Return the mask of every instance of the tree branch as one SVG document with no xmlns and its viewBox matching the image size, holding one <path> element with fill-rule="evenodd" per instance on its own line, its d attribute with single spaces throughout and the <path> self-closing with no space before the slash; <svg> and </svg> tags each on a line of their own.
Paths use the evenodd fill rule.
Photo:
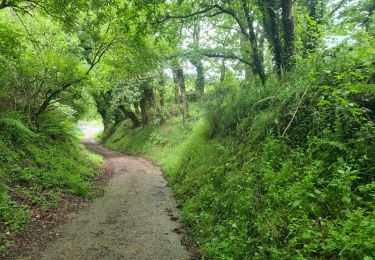
<svg viewBox="0 0 375 260">
<path fill-rule="evenodd" d="M 216 7 L 224 13 L 225 13 L 231 16 L 235 20 L 239 27 L 242 34 L 243 34 L 247 37 L 249 37 L 249 35 L 248 31 L 247 31 L 245 26 L 242 22 L 238 15 L 237 15 L 233 9 L 229 8 L 226 9 L 219 5 L 216 5 Z"/>
<path fill-rule="evenodd" d="M 172 15 L 172 16 L 168 14 L 166 16 L 164 19 L 157 21 L 157 23 L 164 23 L 166 21 L 170 19 L 185 19 L 193 17 L 199 15 L 204 14 L 216 8 L 216 6 L 214 5 L 212 6 L 210 6 L 202 10 L 196 11 L 198 12 L 191 13 L 187 15 Z"/>
<path fill-rule="evenodd" d="M 204 53 L 201 55 L 207 56 L 205 57 L 216 58 L 221 58 L 235 60 L 239 61 L 252 67 L 253 67 L 253 63 L 234 54 L 230 54 L 212 53 Z"/>
<path fill-rule="evenodd" d="M 245 26 L 244 25 L 241 20 L 233 9 L 229 8 L 225 8 L 218 4 L 213 4 L 215 5 L 208 6 L 207 8 L 185 15 L 172 15 L 172 16 L 168 14 L 165 18 L 157 22 L 158 23 L 162 23 L 170 19 L 185 19 L 197 16 L 202 15 L 201 17 L 213 17 L 223 13 L 232 16 L 232 17 L 236 22 L 240 28 L 241 32 L 242 33 L 248 37 L 248 33 Z M 212 10 L 217 9 L 218 9 L 219 11 L 212 14 L 206 14 Z"/>
<path fill-rule="evenodd" d="M 102 43 L 95 55 L 94 58 L 91 63 L 89 68 L 86 72 L 84 76 L 78 79 L 68 82 L 64 83 L 58 87 L 55 91 L 52 92 L 51 88 L 47 91 L 45 99 L 42 104 L 36 112 L 35 115 L 35 119 L 36 119 L 44 112 L 45 112 L 48 107 L 51 103 L 59 94 L 63 92 L 69 88 L 73 85 L 79 83 L 84 80 L 86 79 L 86 78 L 94 67 L 100 62 L 103 56 L 115 42 L 114 38 L 111 42 L 105 45 L 103 44 Z"/>
<path fill-rule="evenodd" d="M 329 14 L 329 17 L 332 17 L 334 14 L 335 13 L 349 0 L 341 0 L 334 8 Z"/>
<path fill-rule="evenodd" d="M 244 13 L 247 22 L 248 28 L 248 38 L 250 41 L 253 53 L 253 57 L 254 65 L 253 69 L 255 74 L 258 74 L 264 86 L 266 79 L 266 77 L 263 66 L 260 56 L 258 48 L 258 45 L 255 32 L 253 26 L 253 20 L 251 16 L 250 11 L 248 4 L 246 0 L 241 0 Z"/>
<path fill-rule="evenodd" d="M 7 3 L 6 0 L 2 0 L 0 5 L 0 9 L 3 9 L 7 7 Z"/>
</svg>

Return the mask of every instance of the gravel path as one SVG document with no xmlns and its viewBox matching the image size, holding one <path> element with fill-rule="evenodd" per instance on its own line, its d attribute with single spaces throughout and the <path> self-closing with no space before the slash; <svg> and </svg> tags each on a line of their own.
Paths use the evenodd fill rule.
<svg viewBox="0 0 375 260">
<path fill-rule="evenodd" d="M 97 144 L 90 139 L 84 139 L 85 143 L 89 149 L 103 156 L 106 165 L 115 171 L 115 175 L 111 180 L 103 197 L 97 199 L 89 206 L 78 212 L 69 222 L 65 224 L 59 232 L 59 237 L 47 246 L 40 259 L 149 259 L 189 259 L 189 254 L 181 242 L 181 236 L 174 231 L 179 230 L 178 215 L 171 193 L 160 169 L 150 162 L 140 158 L 125 155 L 107 149 Z"/>
</svg>

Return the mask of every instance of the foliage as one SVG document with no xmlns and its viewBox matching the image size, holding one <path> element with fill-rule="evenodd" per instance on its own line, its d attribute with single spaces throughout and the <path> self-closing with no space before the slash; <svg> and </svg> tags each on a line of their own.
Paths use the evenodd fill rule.
<svg viewBox="0 0 375 260">
<path fill-rule="evenodd" d="M 51 134 L 51 130 L 40 133 L 34 133 L 17 120 L 8 118 L 9 119 L 0 119 L 0 161 L 1 165 L 0 176 L 0 217 L 2 233 L 0 239 L 5 240 L 12 232 L 24 230 L 27 226 L 33 213 L 31 208 L 39 207 L 45 211 L 52 210 L 60 201 L 60 194 L 72 193 L 86 197 L 90 196 L 91 186 L 98 173 L 97 166 L 101 159 L 88 153 L 81 145 L 77 144 L 76 137 L 67 139 L 55 138 Z M 66 134 L 65 130 L 58 129 Z"/>
<path fill-rule="evenodd" d="M 180 150 L 185 142 L 187 142 L 186 137 L 199 122 L 193 119 L 184 125 L 181 124 L 181 119 L 177 117 L 170 117 L 163 125 L 153 124 L 148 125 L 142 128 L 132 129 L 126 121 L 115 127 L 114 133 L 109 129 L 103 133 L 101 138 L 105 140 L 106 146 L 127 153 L 144 155 L 167 167 L 177 161 L 179 157 Z M 199 111 L 197 106 L 193 106 L 192 110 L 197 112 Z"/>
<path fill-rule="evenodd" d="M 0 119 L 0 129 L 3 133 L 4 137 L 14 142 L 19 142 L 23 140 L 28 138 L 28 137 L 33 135 L 34 133 L 31 131 L 21 122 L 15 119 L 9 118 L 4 118 Z"/>
<path fill-rule="evenodd" d="M 52 111 L 52 109 L 41 117 L 39 125 L 39 130 L 42 134 L 50 139 L 57 140 L 63 140 L 61 141 L 67 140 L 72 141 L 76 139 L 77 134 L 77 130 L 74 122 L 75 120 L 75 110 L 68 106 L 59 104 L 54 104 Z"/>
<path fill-rule="evenodd" d="M 169 171 L 177 196 L 183 204 L 183 217 L 191 228 L 198 244 L 208 258 L 263 259 L 316 258 L 357 258 L 374 257 L 374 239 L 371 234 L 374 230 L 374 204 L 373 196 L 374 174 L 373 161 L 375 157 L 373 142 L 375 127 L 365 114 L 366 109 L 360 109 L 354 100 L 359 97 L 349 87 L 358 83 L 345 81 L 335 82 L 336 86 L 316 86 L 328 82 L 330 78 L 315 78 L 315 73 L 309 66 L 310 76 L 299 77 L 308 73 L 297 70 L 298 79 L 293 77 L 281 87 L 277 82 L 270 82 L 262 89 L 237 90 L 209 106 L 207 117 L 208 125 L 204 131 L 198 130 L 184 148 L 177 166 Z"/>
<path fill-rule="evenodd" d="M 316 64 L 317 56 L 309 58 L 281 84 L 277 79 L 270 79 L 261 90 L 252 85 L 242 88 L 230 88 L 225 91 L 221 88 L 207 96 L 205 119 L 193 127 L 183 142 L 176 142 L 168 129 L 173 125 L 172 132 L 181 133 L 179 126 L 173 123 L 175 119 L 171 118 L 161 127 L 152 126 L 124 133 L 120 126 L 107 142 L 108 146 L 127 152 L 145 154 L 161 163 L 166 171 L 182 209 L 183 220 L 192 231 L 195 241 L 202 250 L 203 258 L 234 259 L 347 258 L 367 258 L 375 256 L 374 247 L 374 171 L 373 162 L 375 158 L 373 112 L 367 108 L 372 103 L 364 102 L 363 97 L 372 98 L 372 88 L 363 88 L 358 92 L 358 86 L 372 77 L 371 65 L 361 68 L 360 77 L 354 76 L 353 67 L 340 62 L 336 59 Z M 345 58 L 354 53 L 346 51 Z M 364 54 L 360 64 L 369 56 Z M 353 77 L 341 76 L 350 73 Z"/>
</svg>

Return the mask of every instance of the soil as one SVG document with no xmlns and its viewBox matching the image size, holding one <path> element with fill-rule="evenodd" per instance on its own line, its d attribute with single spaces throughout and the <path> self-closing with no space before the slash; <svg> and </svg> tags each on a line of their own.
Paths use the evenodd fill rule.
<svg viewBox="0 0 375 260">
<path fill-rule="evenodd" d="M 89 138 L 84 138 L 83 143 L 92 151 L 103 156 L 105 167 L 113 176 L 110 180 L 103 196 L 94 200 L 84 208 L 71 214 L 68 221 L 62 224 L 58 228 L 51 231 L 52 235 L 36 242 L 28 241 L 29 246 L 22 249 L 22 254 L 8 259 L 127 259 L 194 259 L 198 258 L 196 252 L 188 241 L 185 230 L 181 226 L 179 222 L 179 214 L 169 188 L 161 170 L 151 162 L 141 158 L 126 155 L 106 149 Z M 45 245 L 40 245 L 42 240 Z"/>
</svg>

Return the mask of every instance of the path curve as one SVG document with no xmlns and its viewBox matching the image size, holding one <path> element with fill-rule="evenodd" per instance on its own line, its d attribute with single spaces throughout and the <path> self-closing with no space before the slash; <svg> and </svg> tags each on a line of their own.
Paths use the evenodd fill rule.
<svg viewBox="0 0 375 260">
<path fill-rule="evenodd" d="M 181 237 L 173 231 L 178 229 L 180 224 L 176 221 L 178 214 L 175 204 L 161 170 L 150 162 L 141 158 L 129 156 L 109 150 L 99 145 L 87 137 L 83 142 L 92 151 L 103 156 L 106 165 L 115 171 L 115 175 L 111 180 L 103 197 L 96 199 L 87 207 L 78 212 L 70 221 L 63 226 L 58 238 L 45 248 L 41 258 L 42 259 L 156 259 L 170 260 L 189 259 L 189 254 L 181 242 Z"/>
</svg>

